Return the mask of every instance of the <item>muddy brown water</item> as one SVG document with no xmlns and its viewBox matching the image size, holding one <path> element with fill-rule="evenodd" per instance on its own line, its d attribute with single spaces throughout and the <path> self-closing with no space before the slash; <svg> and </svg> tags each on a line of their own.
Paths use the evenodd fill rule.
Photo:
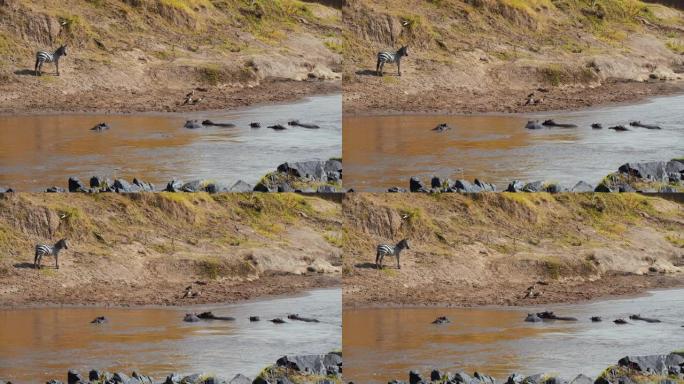
<svg viewBox="0 0 684 384">
<path fill-rule="evenodd" d="M 514 178 L 526 181 L 544 180 L 559 182 L 570 188 L 581 179 L 595 185 L 607 174 L 615 171 L 624 163 L 637 161 L 661 161 L 684 156 L 684 95 L 652 99 L 644 104 L 607 107 L 582 111 L 527 115 L 447 115 L 345 116 L 343 120 L 344 138 L 345 187 L 361 191 L 382 192 L 393 186 L 407 188 L 411 176 L 419 176 L 429 182 L 428 178 L 433 175 L 452 179 L 463 178 L 471 181 L 476 178 L 493 183 L 503 190 Z M 554 119 L 558 122 L 574 123 L 580 127 L 573 129 L 556 128 L 539 130 L 524 129 L 528 119 Z M 620 124 L 626 125 L 634 120 L 663 126 L 661 131 L 633 128 L 627 132 L 616 132 L 606 128 Z M 442 133 L 431 132 L 432 128 L 445 121 L 455 129 Z M 590 125 L 596 122 L 603 123 L 604 129 L 595 131 Z"/>
<path fill-rule="evenodd" d="M 179 114 L 155 114 L 114 115 L 80 114 L 0 116 L 0 185 L 23 191 L 41 191 L 52 185 L 66 187 L 69 176 L 77 176 L 86 182 L 92 176 L 132 179 L 136 177 L 149 181 L 162 188 L 173 178 L 189 181 L 195 179 L 210 179 L 230 185 L 240 179 L 253 184 L 284 161 L 323 160 L 341 156 L 341 95 L 314 96 L 294 103 L 263 106 L 232 111 Z M 210 127 L 192 130 L 183 128 L 185 121 L 190 119 L 209 120 L 236 124 L 234 128 Z M 265 127 L 276 124 L 286 125 L 292 119 L 319 125 L 319 130 L 291 127 L 284 131 L 275 131 Z M 107 122 L 112 129 L 99 132 L 89 131 L 98 122 Z M 261 122 L 262 129 L 249 128 L 249 122 Z"/>
<path fill-rule="evenodd" d="M 187 308 L 37 308 L 0 310 L 0 380 L 10 380 L 16 383 L 44 383 L 50 379 L 59 379 L 66 382 L 66 371 L 72 367 L 86 374 L 92 368 L 129 374 L 134 370 L 149 375 L 158 380 L 172 372 L 187 373 L 212 373 L 229 379 L 239 372 L 252 377 L 285 354 L 319 354 L 341 349 L 341 290 L 337 288 L 315 290 L 293 297 L 280 297 L 231 305 L 222 305 Z M 185 323 L 181 320 L 186 312 L 198 312 L 211 309 L 216 315 L 236 317 L 235 322 L 205 321 L 197 323 Z M 309 323 L 287 320 L 287 324 L 274 324 L 265 320 L 285 316 L 291 312 L 319 319 L 321 323 Z M 109 323 L 98 325 L 89 324 L 97 316 L 107 316 Z M 248 322 L 251 315 L 261 316 L 261 322 Z"/>
<path fill-rule="evenodd" d="M 682 349 L 684 344 L 684 289 L 653 292 L 641 297 L 568 305 L 552 305 L 541 308 L 407 308 L 345 309 L 343 315 L 344 329 L 343 336 L 345 367 L 345 380 L 360 383 L 386 383 L 392 379 L 408 380 L 408 371 L 414 369 L 427 374 L 434 368 L 454 372 L 463 370 L 470 374 L 477 371 L 505 381 L 509 374 L 515 372 L 527 375 L 542 373 L 556 374 L 570 380 L 580 373 L 594 377 L 626 355 L 660 354 Z M 523 321 L 528 312 L 537 312 L 545 309 L 554 310 L 557 314 L 578 317 L 578 322 L 561 322 L 527 323 Z M 617 318 L 627 318 L 631 314 L 659 318 L 663 323 L 655 324 L 629 320 L 630 324 L 619 326 L 612 322 Z M 430 324 L 436 317 L 446 315 L 453 323 L 441 325 Z M 603 316 L 604 322 L 591 323 L 590 316 Z"/>
</svg>

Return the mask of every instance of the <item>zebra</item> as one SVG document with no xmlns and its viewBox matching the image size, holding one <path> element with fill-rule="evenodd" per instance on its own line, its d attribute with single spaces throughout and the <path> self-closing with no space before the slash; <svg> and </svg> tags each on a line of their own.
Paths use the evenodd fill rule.
<svg viewBox="0 0 684 384">
<path fill-rule="evenodd" d="M 60 76 L 59 69 L 59 65 L 58 63 L 61 56 L 67 56 L 66 45 L 62 45 L 53 53 L 42 51 L 37 52 L 36 55 L 35 69 L 34 70 L 36 76 L 41 76 L 42 74 L 41 70 L 43 65 L 45 62 L 50 63 L 54 62 L 56 67 L 57 76 Z"/>
<path fill-rule="evenodd" d="M 58 260 L 58 256 L 59 252 L 63 249 L 68 249 L 67 239 L 61 239 L 53 246 L 43 244 L 39 244 L 35 246 L 34 268 L 39 269 L 41 268 L 41 261 L 43 256 L 47 255 L 54 256 L 55 260 L 55 268 L 59 270 Z"/>
<path fill-rule="evenodd" d="M 400 253 L 405 249 L 410 249 L 409 244 L 407 239 L 400 240 L 400 242 L 393 246 L 393 245 L 382 244 L 377 246 L 376 261 L 376 265 L 377 269 L 382 269 L 382 264 L 383 258 L 387 255 L 395 256 L 397 260 L 397 268 L 401 270 L 400 261 Z"/>
<path fill-rule="evenodd" d="M 377 56 L 376 74 L 379 76 L 383 76 L 383 70 L 385 63 L 396 63 L 398 68 L 398 75 L 401 76 L 401 70 L 400 66 L 401 58 L 408 55 L 408 47 L 403 45 L 398 51 L 394 52 L 387 51 L 379 52 Z"/>
</svg>

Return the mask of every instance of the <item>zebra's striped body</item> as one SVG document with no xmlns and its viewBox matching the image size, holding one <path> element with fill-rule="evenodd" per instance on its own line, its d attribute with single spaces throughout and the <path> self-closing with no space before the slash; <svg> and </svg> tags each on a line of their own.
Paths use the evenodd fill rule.
<svg viewBox="0 0 684 384">
<path fill-rule="evenodd" d="M 59 76 L 59 60 L 62 56 L 66 56 L 67 54 L 65 45 L 62 45 L 53 53 L 42 51 L 36 53 L 35 71 L 35 75 L 38 76 L 42 75 L 41 69 L 44 63 L 55 63 L 56 68 L 57 76 Z"/>
<path fill-rule="evenodd" d="M 377 249 L 376 258 L 376 266 L 378 269 L 382 269 L 382 262 L 385 256 L 389 255 L 391 256 L 395 256 L 397 260 L 397 268 L 401 270 L 400 263 L 400 253 L 405 249 L 410 249 L 409 244 L 407 239 L 404 239 L 395 245 L 390 245 L 384 244 L 378 245 Z"/>
<path fill-rule="evenodd" d="M 34 264 L 34 268 L 41 269 L 42 256 L 54 256 L 55 260 L 55 268 L 59 269 L 58 261 L 58 257 L 59 253 L 62 249 L 68 249 L 68 247 L 66 239 L 61 239 L 53 246 L 42 244 L 36 245 L 35 249 Z"/>
<path fill-rule="evenodd" d="M 383 68 L 386 63 L 396 63 L 398 68 L 398 75 L 401 76 L 401 60 L 403 56 L 408 56 L 408 47 L 403 45 L 398 51 L 394 52 L 387 51 L 379 52 L 377 59 L 376 72 L 378 76 L 383 76 Z"/>
</svg>

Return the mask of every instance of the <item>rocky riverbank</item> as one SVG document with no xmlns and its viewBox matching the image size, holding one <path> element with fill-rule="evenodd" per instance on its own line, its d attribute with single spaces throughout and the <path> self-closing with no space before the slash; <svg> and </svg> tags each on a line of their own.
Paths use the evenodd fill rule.
<svg viewBox="0 0 684 384">
<path fill-rule="evenodd" d="M 134 371 L 130 376 L 121 372 L 111 373 L 94 369 L 89 371 L 87 375 L 75 370 L 68 370 L 66 377 L 66 382 L 56 379 L 50 380 L 46 384 L 153 384 L 157 383 L 162 384 L 260 384 L 293 383 L 306 384 L 310 383 L 323 384 L 337 384 L 342 382 L 342 353 L 332 352 L 327 354 L 286 356 L 281 357 L 272 365 L 265 368 L 256 378 L 252 379 L 242 374 L 238 374 L 229 379 L 201 373 L 186 375 L 171 373 L 165 379 L 157 380 L 151 377 Z M 0 384 L 12 384 L 12 382 L 0 380 Z"/>
<path fill-rule="evenodd" d="M 642 162 L 627 163 L 619 167 L 618 171 L 608 175 L 596 186 L 584 181 L 578 181 L 574 186 L 569 187 L 556 182 L 541 180 L 530 182 L 525 182 L 518 180 L 512 180 L 504 190 L 506 192 L 547 192 L 551 193 L 572 192 L 582 193 L 597 192 L 638 192 L 661 193 L 676 193 L 684 191 L 684 159 L 674 159 L 670 161 Z M 498 190 L 497 186 L 477 179 L 472 182 L 465 180 L 458 180 L 454 181 L 434 176 L 430 179 L 430 184 L 426 183 L 418 177 L 411 177 L 408 188 L 391 187 L 388 192 L 405 192 L 446 193 L 450 192 L 469 193 L 494 192 Z"/>
<path fill-rule="evenodd" d="M 526 376 L 515 373 L 511 374 L 504 383 L 509 384 L 634 384 L 648 383 L 675 384 L 684 382 L 684 352 L 679 351 L 664 355 L 634 356 L 626 356 L 619 360 L 617 364 L 609 367 L 595 379 L 581 374 L 572 379 L 562 378 L 550 373 L 545 373 Z M 427 376 L 415 371 L 410 371 L 408 375 L 408 381 L 394 380 L 388 382 L 388 384 L 426 384 L 430 383 L 451 384 L 493 384 L 497 382 L 493 377 L 476 372 L 472 376 L 464 372 L 450 373 L 445 373 L 438 370 L 432 370 Z"/>
<path fill-rule="evenodd" d="M 71 192 L 76 193 L 103 193 L 107 192 L 126 193 L 151 192 L 185 192 L 189 193 L 200 192 L 214 193 L 235 192 L 291 192 L 314 193 L 336 193 L 342 191 L 342 159 L 330 159 L 325 161 L 316 160 L 297 162 L 287 162 L 279 165 L 276 170 L 267 174 L 255 185 L 239 180 L 230 186 L 214 180 L 194 180 L 187 182 L 178 179 L 174 179 L 168 182 L 165 187 L 159 187 L 149 182 L 135 178 L 130 182 L 126 180 L 119 178 L 113 180 L 96 176 L 91 177 L 87 184 L 77 177 L 69 177 L 66 187 L 54 186 L 47 188 L 44 192 L 53 193 Z M 12 188 L 0 186 L 0 193 L 19 192 Z"/>
</svg>

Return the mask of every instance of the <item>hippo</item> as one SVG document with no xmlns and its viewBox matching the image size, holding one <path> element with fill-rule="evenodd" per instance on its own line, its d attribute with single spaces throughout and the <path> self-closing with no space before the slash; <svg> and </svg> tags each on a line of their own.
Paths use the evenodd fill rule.
<svg viewBox="0 0 684 384">
<path fill-rule="evenodd" d="M 187 313 L 184 317 L 183 321 L 186 322 L 198 322 L 200 321 L 199 317 L 192 313 Z"/>
<path fill-rule="evenodd" d="M 543 311 L 545 312 L 541 312 L 537 313 L 537 316 L 542 319 L 554 320 L 567 321 L 577 321 L 577 318 L 571 317 L 569 317 L 557 316 L 554 312 L 550 311 Z"/>
<path fill-rule="evenodd" d="M 258 316 L 250 316 L 249 319 L 250 322 L 256 322 L 260 321 L 260 317 Z"/>
<path fill-rule="evenodd" d="M 284 130 L 287 128 L 280 124 L 275 124 L 277 125 L 268 126 L 268 128 L 275 130 Z"/>
<path fill-rule="evenodd" d="M 540 317 L 533 313 L 529 313 L 525 319 L 524 321 L 527 322 L 541 322 L 542 320 Z"/>
<path fill-rule="evenodd" d="M 591 125 L 592 129 L 603 129 L 603 125 L 599 123 L 594 123 Z"/>
<path fill-rule="evenodd" d="M 618 132 L 627 131 L 629 131 L 629 129 L 622 125 L 616 125 L 618 126 L 609 127 L 608 129 L 614 130 Z"/>
<path fill-rule="evenodd" d="M 542 125 L 548 127 L 570 128 L 577 128 L 577 125 L 573 124 L 560 123 L 556 123 L 553 119 L 550 119 L 543 122 Z"/>
<path fill-rule="evenodd" d="M 593 316 L 592 318 L 591 316 L 591 321 L 594 322 L 602 322 L 602 318 L 599 316 Z"/>
<path fill-rule="evenodd" d="M 444 132 L 453 128 L 446 123 L 441 123 L 431 130 L 433 131 L 440 132 Z"/>
<path fill-rule="evenodd" d="M 110 126 L 107 124 L 103 122 L 102 122 L 89 129 L 92 131 L 101 131 L 110 129 Z"/>
<path fill-rule="evenodd" d="M 643 321 L 649 323 L 660 323 L 661 321 L 657 319 L 650 318 L 646 318 L 639 315 L 631 315 L 628 317 L 632 320 L 634 320 Z"/>
<path fill-rule="evenodd" d="M 233 317 L 217 316 L 213 314 L 213 313 L 209 311 L 210 312 L 203 312 L 196 316 L 198 317 L 198 318 L 206 320 L 218 320 L 233 321 L 236 319 Z"/>
<path fill-rule="evenodd" d="M 248 125 L 252 128 L 261 128 L 261 123 L 257 122 L 252 122 Z"/>
<path fill-rule="evenodd" d="M 643 124 L 639 121 L 633 121 L 629 123 L 629 125 L 635 127 L 639 127 L 654 130 L 658 130 L 662 129 L 660 126 L 656 125 L 647 124 Z"/>
<path fill-rule="evenodd" d="M 227 127 L 235 127 L 235 125 L 231 123 L 216 123 L 210 120 L 204 120 L 201 125 L 208 126 Z"/>
<path fill-rule="evenodd" d="M 619 325 L 628 324 L 628 322 L 626 320 L 622 319 L 618 319 L 614 320 L 614 323 Z"/>
<path fill-rule="evenodd" d="M 444 324 L 452 322 L 445 316 L 441 316 L 437 318 L 431 323 L 434 324 Z"/>
<path fill-rule="evenodd" d="M 276 318 L 269 320 L 269 321 L 275 324 L 280 324 L 287 323 L 281 318 Z"/>
<path fill-rule="evenodd" d="M 91 324 L 101 324 L 106 323 L 109 321 L 103 316 L 97 316 L 93 321 L 92 319 Z"/>
<path fill-rule="evenodd" d="M 311 318 L 302 317 L 297 314 L 291 314 L 287 316 L 288 319 L 306 322 L 318 323 L 320 321 L 319 320 Z"/>
<path fill-rule="evenodd" d="M 203 127 L 203 125 L 197 120 L 189 120 L 184 124 L 184 128 L 191 129 L 198 129 Z"/>
<path fill-rule="evenodd" d="M 320 126 L 313 124 L 301 123 L 297 120 L 293 120 L 288 122 L 288 125 L 293 126 L 298 126 L 303 128 L 312 129 L 318 129 L 321 127 Z"/>
<path fill-rule="evenodd" d="M 534 130 L 543 129 L 544 127 L 543 125 L 538 122 L 540 121 L 534 120 L 536 121 L 531 120 L 529 121 L 528 121 L 525 127 L 525 128 Z"/>
</svg>

